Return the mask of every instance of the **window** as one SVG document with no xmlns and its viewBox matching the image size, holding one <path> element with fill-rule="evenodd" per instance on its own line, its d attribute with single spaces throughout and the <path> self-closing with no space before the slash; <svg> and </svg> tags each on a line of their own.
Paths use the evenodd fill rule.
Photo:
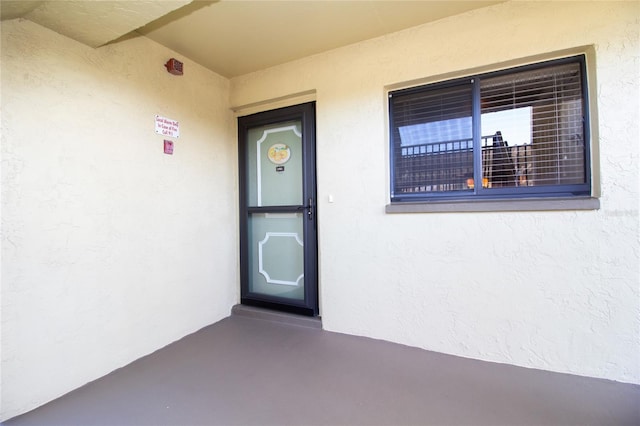
<svg viewBox="0 0 640 426">
<path fill-rule="evenodd" d="M 584 55 L 413 88 L 389 92 L 391 156 L 391 202 L 411 201 L 505 199 L 541 197 L 573 197 L 590 195 L 590 163 L 585 64 Z"/>
</svg>

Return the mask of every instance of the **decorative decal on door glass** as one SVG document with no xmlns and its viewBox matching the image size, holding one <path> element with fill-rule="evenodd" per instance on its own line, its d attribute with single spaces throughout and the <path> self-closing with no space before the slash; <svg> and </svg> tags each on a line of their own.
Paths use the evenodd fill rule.
<svg viewBox="0 0 640 426">
<path fill-rule="evenodd" d="M 286 145 L 282 143 L 276 143 L 271 146 L 268 150 L 267 155 L 269 160 L 276 165 L 280 165 L 286 163 L 290 159 L 291 155 L 290 148 Z"/>
<path fill-rule="evenodd" d="M 271 250 L 280 254 L 289 253 L 299 250 L 303 247 L 303 243 L 298 234 L 291 232 L 266 232 L 265 238 L 258 243 L 258 263 L 259 273 L 263 275 L 267 283 L 294 286 L 298 286 L 304 275 L 303 271 L 295 271 L 295 268 L 282 268 L 282 263 L 288 259 L 283 259 L 275 265 L 271 265 L 272 269 L 272 275 L 266 270 L 267 266 L 265 260 L 266 252 Z M 302 269 L 302 263 L 298 266 Z M 280 276 L 277 274 L 287 274 Z"/>
<path fill-rule="evenodd" d="M 264 131 L 260 139 L 256 141 L 257 187 L 257 207 L 263 206 L 263 196 L 262 189 L 263 185 L 262 160 L 264 152 L 263 150 L 261 155 L 262 144 L 267 138 L 270 134 L 271 135 L 283 132 L 292 132 L 297 138 L 301 138 L 302 134 L 295 125 L 286 126 L 264 130 Z M 288 145 L 281 143 L 274 143 L 267 151 L 267 157 L 270 162 L 277 164 L 282 164 L 289 160 L 291 156 L 291 151 Z M 273 150 L 273 158 L 282 162 L 276 163 L 272 158 L 272 148 Z M 276 170 L 276 172 L 280 173 L 284 171 L 284 169 L 280 170 Z"/>
</svg>

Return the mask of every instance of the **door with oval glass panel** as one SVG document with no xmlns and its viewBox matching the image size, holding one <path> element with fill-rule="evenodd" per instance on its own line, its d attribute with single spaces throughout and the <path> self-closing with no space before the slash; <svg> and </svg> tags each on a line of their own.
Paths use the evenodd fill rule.
<svg viewBox="0 0 640 426">
<path fill-rule="evenodd" d="M 241 303 L 312 316 L 318 315 L 317 276 L 317 228 L 315 162 L 315 103 L 307 103 L 238 118 L 239 154 L 240 212 Z"/>
</svg>

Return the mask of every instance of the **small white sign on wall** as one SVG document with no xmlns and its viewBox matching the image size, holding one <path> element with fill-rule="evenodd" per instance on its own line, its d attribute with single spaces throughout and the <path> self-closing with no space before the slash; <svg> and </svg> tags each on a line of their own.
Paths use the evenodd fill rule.
<svg viewBox="0 0 640 426">
<path fill-rule="evenodd" d="M 155 118 L 155 132 L 160 135 L 172 137 L 177 138 L 179 137 L 179 122 L 162 116 L 156 115 Z"/>
</svg>

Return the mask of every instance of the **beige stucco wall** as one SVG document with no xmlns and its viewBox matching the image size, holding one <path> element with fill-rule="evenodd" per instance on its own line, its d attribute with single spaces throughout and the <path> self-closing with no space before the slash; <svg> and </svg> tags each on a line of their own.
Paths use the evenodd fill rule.
<svg viewBox="0 0 640 426">
<path fill-rule="evenodd" d="M 639 112 L 639 27 L 640 7 L 638 2 L 513 2 L 482 9 L 233 79 L 231 103 L 236 107 L 315 90 L 317 101 L 317 138 L 320 295 L 323 325 L 328 330 L 380 338 L 450 354 L 555 371 L 640 383 Z M 599 125 L 594 150 L 600 149 L 600 161 L 593 168 L 600 176 L 601 210 L 571 211 L 385 215 L 385 206 L 389 201 L 388 150 L 385 87 L 445 74 L 462 76 L 467 70 L 588 45 L 595 51 L 594 97 Z"/>
<path fill-rule="evenodd" d="M 228 315 L 231 306 L 237 301 L 237 161 L 234 122 L 228 106 L 229 81 L 185 59 L 185 76 L 171 76 L 162 65 L 175 53 L 144 38 L 131 39 L 94 50 L 30 22 L 17 20 L 2 22 L 1 78 L 2 130 L 2 419 L 9 418 L 65 393 Z M 180 130 L 173 156 L 163 154 L 163 138 L 154 132 L 155 114 L 179 120 Z"/>
<path fill-rule="evenodd" d="M 26 411 L 227 315 L 238 298 L 237 161 L 234 118 L 229 109 L 306 92 L 299 100 L 317 98 L 320 296 L 325 329 L 379 338 L 462 356 L 630 382 L 640 383 L 639 98 L 639 4 L 635 2 L 544 3 L 513 2 L 483 9 L 228 81 L 185 59 L 185 76 L 171 77 L 161 65 L 174 53 L 142 37 L 94 50 L 27 21 L 2 21 L 1 70 L 2 146 L 2 371 L 1 420 Z M 443 75 L 460 75 L 471 70 L 581 46 L 593 46 L 597 84 L 593 93 L 599 124 L 594 148 L 601 152 L 595 169 L 600 179 L 600 211 L 419 214 L 391 215 L 383 213 L 389 197 L 386 87 Z M 153 120 L 156 113 L 181 122 L 174 156 L 162 154 L 162 137 L 154 133 Z"/>
</svg>

